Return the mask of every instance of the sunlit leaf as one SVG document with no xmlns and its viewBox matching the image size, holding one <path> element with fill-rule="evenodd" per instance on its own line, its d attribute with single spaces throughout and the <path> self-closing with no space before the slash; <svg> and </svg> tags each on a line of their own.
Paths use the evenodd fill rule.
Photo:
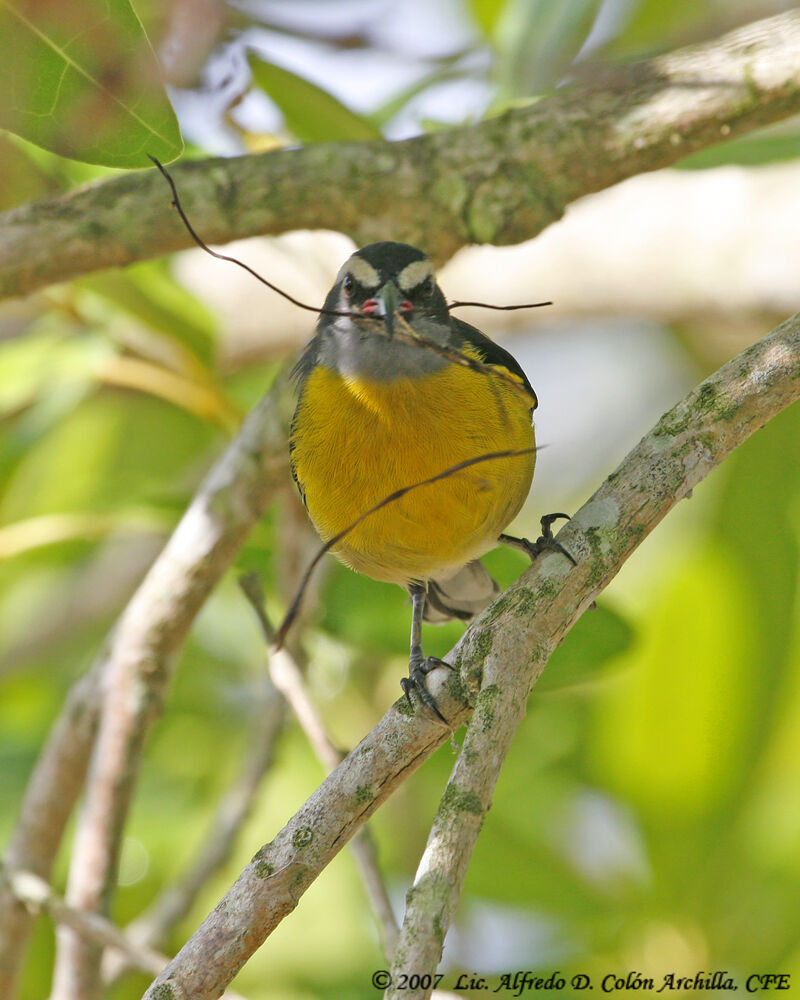
<svg viewBox="0 0 800 1000">
<path fill-rule="evenodd" d="M 60 155 L 123 169 L 149 165 L 148 152 L 167 162 L 180 155 L 182 144 L 177 120 L 160 79 L 160 67 L 139 20 L 127 0 L 0 0 L 0 63 L 3 67 L 3 84 L 0 90 L 0 126 Z"/>
<path fill-rule="evenodd" d="M 630 647 L 634 635 L 632 627 L 616 612 L 604 604 L 584 614 L 553 654 L 535 689 L 537 693 L 557 690 L 596 679 L 600 668 L 614 657 L 624 652 Z"/>
<path fill-rule="evenodd" d="M 117 356 L 109 359 L 98 371 L 98 378 L 102 383 L 112 386 L 134 389 L 162 399 L 216 425 L 228 433 L 233 433 L 239 425 L 241 417 L 214 386 L 186 378 L 161 365 L 131 357 Z"/>
<path fill-rule="evenodd" d="M 470 0 L 469 7 L 476 22 L 487 36 L 491 36 L 492 33 L 500 16 L 507 5 L 507 0 Z"/>
<path fill-rule="evenodd" d="M 46 179 L 51 195 L 56 195 L 76 187 L 115 174 L 114 168 L 99 164 L 68 158 L 25 139 L 18 135 L 8 131 L 4 135 L 7 142 L 28 165 L 29 172 Z M 17 203 L 23 203 L 24 195 L 12 181 L 9 185 L 9 195 Z M 0 178 L 0 189 L 6 189 L 6 181 Z"/>
<path fill-rule="evenodd" d="M 2 166 L 0 173 L 0 213 L 17 205 L 38 200 L 57 193 L 58 188 L 43 172 L 37 169 L 22 149 L 18 148 L 7 133 L 0 136 L 0 162 Z"/>
<path fill-rule="evenodd" d="M 370 120 L 378 126 L 383 126 L 388 122 L 414 98 L 430 87 L 442 83 L 461 78 L 465 75 L 463 70 L 453 65 L 447 65 L 436 69 L 395 94 L 392 98 L 371 113 Z"/>
<path fill-rule="evenodd" d="M 376 652 L 403 654 L 408 647 L 411 616 L 407 597 L 400 587 L 372 580 L 345 567 L 338 562 L 331 560 L 330 575 L 326 581 L 324 605 L 324 629 L 340 640 Z"/>
<path fill-rule="evenodd" d="M 69 338 L 53 331 L 52 324 L 41 323 L 41 328 L 30 331 L 27 336 L 0 344 L 0 368 L 4 374 L 0 382 L 0 419 L 33 404 L 40 399 L 67 396 L 77 403 L 94 380 L 97 369 L 113 352 L 112 347 L 101 338 L 88 335 L 78 338 Z M 62 411 L 57 407 L 56 412 L 60 415 Z"/>
<path fill-rule="evenodd" d="M 710 545 L 692 553 L 670 577 L 651 589 L 652 610 L 630 657 L 622 659 L 627 672 L 600 696 L 599 735 L 594 759 L 611 778 L 611 787 L 635 802 L 654 823 L 682 823 L 716 810 L 735 786 L 744 758 L 743 738 L 748 729 L 752 695 L 756 686 L 753 623 L 748 611 L 752 596 L 748 580 L 719 549 Z"/>
<path fill-rule="evenodd" d="M 31 550 L 75 539 L 93 539 L 120 532 L 133 534 L 158 532 L 166 532 L 169 524 L 160 512 L 144 510 L 119 511 L 109 515 L 89 513 L 52 514 L 23 520 L 0 526 L 0 560 L 9 559 Z"/>
<path fill-rule="evenodd" d="M 269 96 L 279 108 L 283 115 L 287 126 L 296 138 L 304 143 L 351 140 L 367 140 L 380 138 L 380 131 L 367 119 L 348 108 L 332 95 L 318 86 L 288 70 L 266 61 L 252 52 L 247 56 L 255 84 Z"/>
<path fill-rule="evenodd" d="M 702 30 L 703 25 L 708 25 L 711 32 L 716 32 L 719 28 L 714 26 L 713 11 L 714 3 L 665 3 L 661 0 L 637 0 L 628 7 L 629 14 L 627 20 L 611 48 L 614 54 L 641 57 L 646 54 L 677 46 L 691 39 L 698 42 L 707 33 Z"/>
<path fill-rule="evenodd" d="M 756 766 L 774 738 L 776 724 L 784 708 L 781 693 L 791 682 L 799 661 L 791 659 L 793 635 L 798 619 L 798 581 L 800 577 L 800 540 L 798 516 L 800 512 L 800 407 L 796 403 L 777 415 L 766 427 L 734 453 L 728 461 L 728 479 L 721 499 L 715 531 L 729 558 L 736 561 L 738 572 L 751 582 L 750 614 L 758 635 L 758 668 L 754 673 L 755 688 L 749 708 L 751 723 L 747 732 L 748 758 Z M 745 799 L 750 793 L 748 773 L 743 773 L 740 793 Z"/>
<path fill-rule="evenodd" d="M 83 400 L 30 446 L 3 487 L 0 497 L 0 518 L 7 523 L 47 514 L 114 510 L 159 500 L 178 484 L 182 475 L 196 475 L 197 456 L 213 444 L 219 448 L 219 434 L 209 424 L 177 406 L 169 405 L 145 393 L 106 391 L 93 394 Z"/>
<path fill-rule="evenodd" d="M 583 45 L 600 6 L 599 0 L 566 0 L 560 3 L 553 3 L 548 0 L 517 0 L 507 4 L 497 25 L 496 38 L 499 53 L 500 99 L 505 100 L 516 97 L 534 95 L 550 89 L 559 82 Z"/>
<path fill-rule="evenodd" d="M 770 163 L 796 160 L 800 155 L 800 135 L 784 135 L 771 134 L 760 136 L 748 136 L 717 144 L 695 153 L 678 162 L 675 166 L 684 169 L 703 169 L 732 164 L 744 166 L 758 166 Z"/>
</svg>

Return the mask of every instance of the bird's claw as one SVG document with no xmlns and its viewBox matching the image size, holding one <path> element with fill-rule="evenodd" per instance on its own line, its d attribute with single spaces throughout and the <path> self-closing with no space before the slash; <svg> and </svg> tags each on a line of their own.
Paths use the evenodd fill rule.
<svg viewBox="0 0 800 1000">
<path fill-rule="evenodd" d="M 426 682 L 427 674 L 438 667 L 445 667 L 452 670 L 452 665 L 439 658 L 431 656 L 427 657 L 421 656 L 412 656 L 409 665 L 409 676 L 401 679 L 401 686 L 410 707 L 415 708 L 410 695 L 413 689 L 422 703 L 438 717 L 444 724 L 449 725 L 448 721 L 438 707 L 435 700 L 428 690 Z"/>
<path fill-rule="evenodd" d="M 515 547 L 523 549 L 532 561 L 538 556 L 545 552 L 550 551 L 558 552 L 564 555 L 573 565 L 577 565 L 576 560 L 566 548 L 553 536 L 552 529 L 553 522 L 559 519 L 570 519 L 570 515 L 560 512 L 544 515 L 540 520 L 542 532 L 539 538 L 532 542 L 526 538 L 518 538 L 507 535 L 501 535 L 500 540 Z"/>
</svg>

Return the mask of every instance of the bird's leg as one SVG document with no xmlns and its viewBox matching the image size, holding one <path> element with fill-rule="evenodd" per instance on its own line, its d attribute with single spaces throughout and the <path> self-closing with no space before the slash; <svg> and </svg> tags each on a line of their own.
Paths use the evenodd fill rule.
<svg viewBox="0 0 800 1000">
<path fill-rule="evenodd" d="M 442 666 L 452 669 L 451 665 L 436 657 L 424 657 L 421 641 L 423 612 L 428 588 L 419 582 L 407 585 L 412 603 L 412 615 L 410 648 L 409 677 L 401 679 L 401 685 L 409 705 L 413 707 L 410 693 L 413 688 L 423 704 L 427 707 L 443 722 L 447 725 L 447 720 L 440 711 L 435 700 L 428 690 L 426 683 L 426 675 L 434 668 Z"/>
<path fill-rule="evenodd" d="M 519 538 L 506 534 L 500 534 L 498 541 L 521 550 L 527 554 L 532 560 L 545 551 L 553 551 L 562 553 L 571 561 L 573 565 L 577 565 L 575 558 L 554 538 L 552 531 L 552 523 L 558 519 L 569 519 L 569 515 L 560 512 L 544 515 L 541 519 L 542 534 L 534 543 L 525 538 Z"/>
</svg>

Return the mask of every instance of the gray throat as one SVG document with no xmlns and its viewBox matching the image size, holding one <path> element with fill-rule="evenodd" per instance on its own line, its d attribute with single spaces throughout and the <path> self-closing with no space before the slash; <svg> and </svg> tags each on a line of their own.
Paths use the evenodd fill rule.
<svg viewBox="0 0 800 1000">
<path fill-rule="evenodd" d="M 344 376 L 390 382 L 397 379 L 432 374 L 443 369 L 450 362 L 430 349 L 393 338 L 389 338 L 383 330 L 368 330 L 346 320 L 340 325 L 335 323 L 323 333 L 318 356 L 318 362 Z M 427 339 L 442 346 L 448 344 L 450 329 L 440 324 L 414 322 L 414 330 Z"/>
</svg>

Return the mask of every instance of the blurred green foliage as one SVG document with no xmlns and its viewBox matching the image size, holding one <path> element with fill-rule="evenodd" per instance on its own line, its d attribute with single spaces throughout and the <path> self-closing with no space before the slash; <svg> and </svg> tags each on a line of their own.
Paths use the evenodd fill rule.
<svg viewBox="0 0 800 1000">
<path fill-rule="evenodd" d="M 800 411 L 795 405 L 752 438 L 645 542 L 596 609 L 586 614 L 555 654 L 538 685 L 502 775 L 469 872 L 456 934 L 449 941 L 451 967 L 494 974 L 518 968 L 694 974 L 699 968 L 800 973 L 797 901 L 800 895 L 800 651 L 797 568 L 800 564 Z M 242 414 L 272 382 L 280 359 L 225 359 L 225 316 L 214 316 L 175 280 L 169 263 L 159 262 L 83 278 L 0 315 L 0 838 L 6 840 L 30 771 L 71 682 L 85 670 L 110 626 Z M 130 921 L 191 862 L 217 805 L 247 752 L 264 659 L 261 638 L 231 573 L 205 606 L 183 651 L 168 708 L 151 737 L 130 823 L 113 918 Z M 311 661 L 309 686 L 339 744 L 353 746 L 396 696 L 407 665 L 408 612 L 401 590 L 367 580 L 337 565 L 330 567 L 307 643 Z M 253 999 L 373 998 L 369 972 L 385 965 L 352 859 L 343 853 L 236 980 L 237 989 Z M 462 8 L 491 57 L 487 74 L 495 105 L 543 92 L 568 75 L 601 5 L 583 0 L 558 5 L 531 0 L 473 0 Z M 421 77 L 367 115 L 352 110 L 325 90 L 280 67 L 253 62 L 254 85 L 275 99 L 290 139 L 367 138 L 430 85 L 478 72 L 450 53 L 423 66 Z M 269 840 L 314 789 L 323 775 L 300 732 L 289 725 L 235 855 L 209 885 L 168 946 L 176 949 L 262 843 Z M 406 783 L 374 819 L 382 866 L 400 910 L 455 752 L 446 746 Z M 604 11 L 618 14 L 602 45 L 628 58 L 729 27 L 733 8 L 714 2 L 669 5 L 642 0 Z M 4 207 L 81 183 L 96 171 L 6 138 L 8 169 L 0 180 Z M 798 157 L 797 136 L 790 125 L 697 154 L 687 167 Z M 254 531 L 238 561 L 265 573 L 276 608 L 284 515 L 278 509 Z M 41 918 L 26 967 L 22 1000 L 47 996 L 54 944 L 51 923 Z M 77 142 L 52 147 L 98 163 L 121 162 L 123 142 L 138 143 L 129 120 L 119 133 L 98 132 L 95 152 Z M 503 550 L 485 560 L 504 586 L 526 565 L 517 554 Z M 113 3 L 139 59 L 146 40 L 123 2 Z M 462 631 L 452 625 L 428 634 L 428 652 L 443 655 Z M 130 975 L 112 991 L 117 1000 L 139 997 L 147 978 Z M 155 113 L 172 145 L 179 141 L 162 102 Z M 735 4 L 739 19 L 771 12 L 769 5 Z M 68 842 L 57 866 L 56 886 L 64 887 Z M 2 24 L 9 26 L 12 6 L 0 1 Z"/>
<path fill-rule="evenodd" d="M 148 152 L 168 162 L 179 155 L 183 147 L 177 119 L 161 82 L 160 69 L 145 32 L 129 0 L 59 0 L 59 4 L 44 4 L 31 0 L 1 0 L 0 5 L 0 56 L 4 81 L 0 93 L 0 126 L 60 155 L 117 168 L 148 166 Z"/>
<path fill-rule="evenodd" d="M 286 125 L 295 137 L 304 143 L 329 141 L 364 140 L 379 138 L 381 133 L 369 120 L 348 108 L 326 91 L 297 75 L 250 53 L 248 59 L 254 83 L 274 100 L 284 116 Z"/>
</svg>

